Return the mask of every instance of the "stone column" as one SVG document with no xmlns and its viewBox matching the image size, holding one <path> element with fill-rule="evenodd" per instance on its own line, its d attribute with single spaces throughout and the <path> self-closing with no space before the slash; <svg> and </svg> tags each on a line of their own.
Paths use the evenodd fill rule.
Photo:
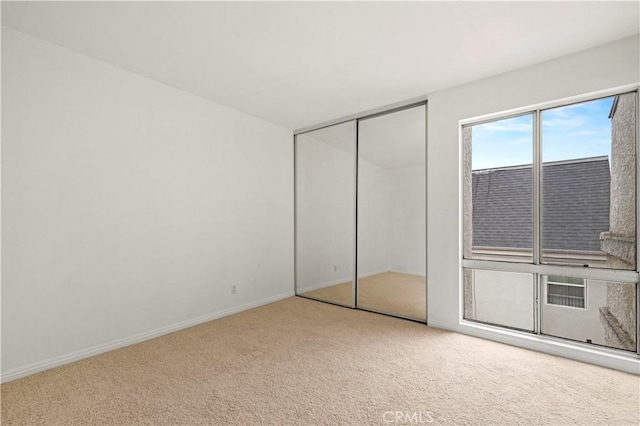
<svg viewBox="0 0 640 426">
<path fill-rule="evenodd" d="M 472 128 L 469 126 L 462 128 L 463 144 L 463 235 L 463 252 L 465 258 L 471 258 L 472 254 L 473 226 L 472 227 L 473 214 L 472 191 Z M 463 278 L 464 298 L 464 318 L 470 319 L 474 319 L 474 310 L 473 271 L 465 269 Z"/>
<path fill-rule="evenodd" d="M 616 96 L 610 115 L 612 126 L 611 174 L 610 201 L 610 230 L 600 235 L 602 251 L 606 253 L 609 267 L 615 269 L 635 269 L 636 255 L 635 237 L 636 207 L 636 122 L 635 92 Z M 605 327 L 605 341 L 612 346 L 631 350 L 635 349 L 636 335 L 636 322 L 635 318 L 636 302 L 635 285 L 613 282 L 607 282 L 607 306 L 601 308 L 601 319 Z"/>
</svg>

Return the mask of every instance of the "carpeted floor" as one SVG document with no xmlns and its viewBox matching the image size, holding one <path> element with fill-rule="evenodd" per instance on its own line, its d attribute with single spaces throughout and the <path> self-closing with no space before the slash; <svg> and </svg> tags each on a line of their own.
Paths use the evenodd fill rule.
<svg viewBox="0 0 640 426">
<path fill-rule="evenodd" d="M 640 421 L 640 380 L 637 376 L 432 328 L 423 324 L 298 298 L 288 299 L 2 385 L 2 425 L 85 425 L 176 424 L 183 425 L 270 424 L 380 424 L 507 425 L 526 424 L 637 425 Z"/>
<path fill-rule="evenodd" d="M 420 320 L 426 320 L 426 277 L 394 272 L 386 272 L 359 279 L 358 304 L 361 307 L 381 312 L 395 314 Z M 352 305 L 352 282 L 347 282 L 305 293 L 303 295 L 348 306 Z"/>
</svg>

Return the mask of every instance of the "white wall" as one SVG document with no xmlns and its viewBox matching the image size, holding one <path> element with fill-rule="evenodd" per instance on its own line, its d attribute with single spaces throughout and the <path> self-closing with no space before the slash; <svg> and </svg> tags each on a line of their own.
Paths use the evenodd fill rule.
<svg viewBox="0 0 640 426">
<path fill-rule="evenodd" d="M 2 374 L 4 380 L 102 350 L 195 322 L 293 293 L 293 192 L 291 131 L 20 33 L 2 27 Z M 230 295 L 229 285 L 238 285 L 238 294 Z"/>
<path fill-rule="evenodd" d="M 469 118 L 539 103 L 635 83 L 639 81 L 639 40 L 637 36 L 518 70 L 431 94 L 429 98 L 428 153 L 428 194 L 429 198 L 428 223 L 428 284 L 429 324 L 487 337 L 496 335 L 460 325 L 461 311 L 461 287 L 460 264 L 461 255 L 460 220 L 460 160 L 459 121 Z M 554 347 L 541 345 L 536 342 L 514 339 L 509 342 L 525 344 L 540 349 L 554 351 Z M 583 356 L 577 352 L 573 356 Z"/>
</svg>

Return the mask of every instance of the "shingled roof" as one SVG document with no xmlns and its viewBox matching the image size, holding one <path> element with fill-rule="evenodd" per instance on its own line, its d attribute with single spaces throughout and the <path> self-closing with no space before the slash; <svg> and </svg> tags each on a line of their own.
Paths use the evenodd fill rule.
<svg viewBox="0 0 640 426">
<path fill-rule="evenodd" d="M 599 233 L 609 230 L 610 174 L 608 157 L 604 156 L 543 164 L 543 247 L 547 249 L 600 251 Z M 516 248 L 533 248 L 533 196 L 532 169 L 530 165 L 478 170 L 472 172 L 473 220 L 473 246 Z"/>
</svg>

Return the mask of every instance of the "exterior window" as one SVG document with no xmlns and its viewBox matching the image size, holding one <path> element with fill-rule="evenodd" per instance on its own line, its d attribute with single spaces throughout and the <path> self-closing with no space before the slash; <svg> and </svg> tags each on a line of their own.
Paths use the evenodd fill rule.
<svg viewBox="0 0 640 426">
<path fill-rule="evenodd" d="M 547 282 L 547 303 L 550 304 L 585 309 L 585 301 L 586 287 L 584 279 L 558 276 L 549 276 Z"/>
<path fill-rule="evenodd" d="M 535 109 L 528 112 L 487 121 L 464 124 L 461 130 L 463 161 L 463 242 L 462 277 L 463 319 L 628 351 L 638 351 L 637 302 L 640 282 L 636 258 L 637 220 L 637 92 L 629 92 L 582 102 Z"/>
</svg>

